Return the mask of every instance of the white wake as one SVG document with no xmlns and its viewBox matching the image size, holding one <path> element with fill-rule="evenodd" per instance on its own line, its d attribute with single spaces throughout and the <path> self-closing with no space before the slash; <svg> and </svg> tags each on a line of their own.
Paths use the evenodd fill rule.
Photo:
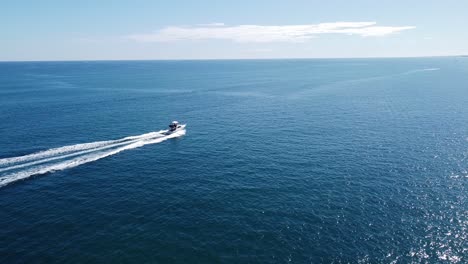
<svg viewBox="0 0 468 264">
<path fill-rule="evenodd" d="M 179 137 L 186 134 L 184 129 L 169 135 L 164 135 L 165 130 L 148 133 L 136 136 L 127 137 L 117 140 L 101 141 L 60 147 L 22 156 L 0 159 L 0 188 L 13 182 L 31 177 L 31 176 L 67 169 L 104 158 L 119 153 L 123 151 L 140 147 L 146 145 L 159 143 L 171 138 Z"/>
</svg>

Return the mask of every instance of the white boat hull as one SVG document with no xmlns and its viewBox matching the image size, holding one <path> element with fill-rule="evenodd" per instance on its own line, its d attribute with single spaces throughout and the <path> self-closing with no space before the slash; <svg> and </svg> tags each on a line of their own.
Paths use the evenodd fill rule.
<svg viewBox="0 0 468 264">
<path fill-rule="evenodd" d="M 178 125 L 176 129 L 171 131 L 172 130 L 167 130 L 164 132 L 162 133 L 165 135 L 169 135 L 180 131 L 185 130 L 186 124 L 181 124 L 183 125 Z"/>
</svg>

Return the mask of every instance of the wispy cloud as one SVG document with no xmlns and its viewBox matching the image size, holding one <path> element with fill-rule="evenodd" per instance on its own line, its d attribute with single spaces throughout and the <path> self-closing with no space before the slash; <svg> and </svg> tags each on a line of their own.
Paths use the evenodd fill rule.
<svg viewBox="0 0 468 264">
<path fill-rule="evenodd" d="M 377 26 L 375 22 L 334 22 L 332 23 L 326 23 L 302 25 L 285 25 L 275 26 L 247 25 L 227 26 L 222 23 L 205 24 L 193 26 L 169 26 L 152 33 L 142 34 L 137 34 L 126 36 L 129 39 L 141 42 L 169 42 L 185 40 L 201 40 L 208 39 L 229 40 L 242 43 L 251 42 L 303 42 L 316 37 L 321 34 L 339 34 L 356 35 L 365 37 L 378 36 L 384 36 L 406 30 L 416 28 L 412 26 Z"/>
</svg>

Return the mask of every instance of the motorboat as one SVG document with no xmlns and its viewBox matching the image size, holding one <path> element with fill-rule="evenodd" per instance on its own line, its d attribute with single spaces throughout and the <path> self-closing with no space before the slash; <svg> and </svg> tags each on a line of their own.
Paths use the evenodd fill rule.
<svg viewBox="0 0 468 264">
<path fill-rule="evenodd" d="M 168 135 L 185 129 L 186 125 L 187 124 L 181 124 L 177 121 L 173 121 L 169 126 L 169 128 L 164 134 Z"/>
</svg>

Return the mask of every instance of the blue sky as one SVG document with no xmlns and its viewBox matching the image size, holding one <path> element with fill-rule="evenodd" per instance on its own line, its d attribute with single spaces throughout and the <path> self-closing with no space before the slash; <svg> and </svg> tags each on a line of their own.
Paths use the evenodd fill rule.
<svg viewBox="0 0 468 264">
<path fill-rule="evenodd" d="M 107 60 L 130 59 L 220 59 L 261 58 L 309 58 L 437 56 L 468 54 L 468 1 L 463 0 L 427 1 L 418 0 L 368 1 L 338 1 L 334 0 L 320 1 L 257 1 L 253 0 L 221 1 L 154 1 L 146 0 L 124 1 L 84 1 L 55 0 L 31 1 L 16 0 L 0 2 L 0 60 Z"/>
</svg>

